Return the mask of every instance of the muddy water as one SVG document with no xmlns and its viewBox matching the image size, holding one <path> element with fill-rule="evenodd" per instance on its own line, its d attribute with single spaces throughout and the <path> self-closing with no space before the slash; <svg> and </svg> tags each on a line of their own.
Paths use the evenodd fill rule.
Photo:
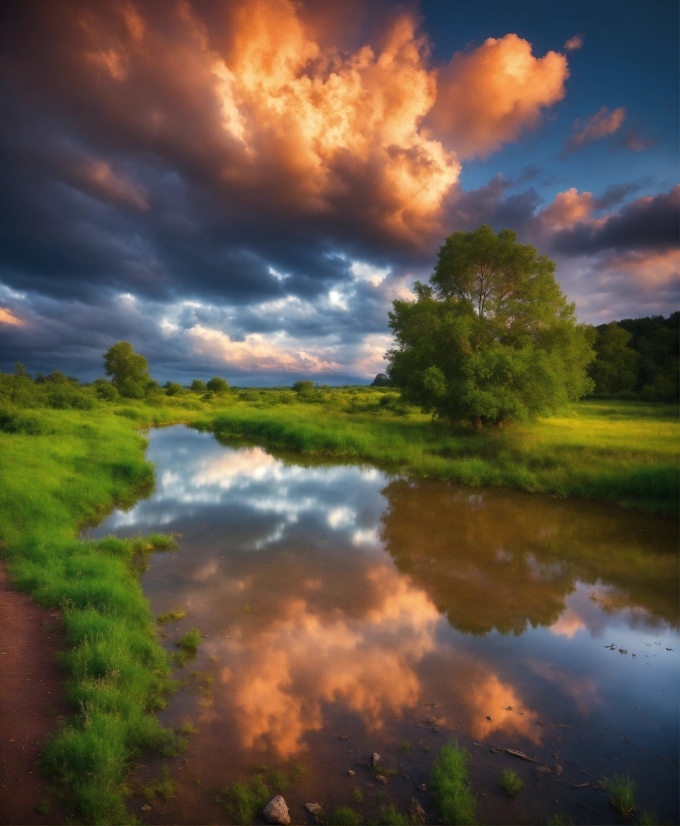
<svg viewBox="0 0 680 826">
<path fill-rule="evenodd" d="M 415 794 L 434 824 L 437 820 L 429 793 L 420 791 L 439 748 L 453 737 L 471 753 L 469 768 L 481 823 L 544 823 L 557 812 L 577 823 L 621 822 L 597 781 L 616 774 L 634 777 L 638 810 L 654 811 L 662 822 L 678 822 L 678 765 L 678 743 L 679 671 L 677 522 L 611 507 L 502 490 L 472 490 L 430 480 L 410 481 L 367 467 L 315 464 L 252 447 L 222 445 L 212 436 L 175 427 L 151 432 L 149 456 L 157 465 L 157 491 L 129 512 L 116 512 L 94 533 L 127 535 L 155 530 L 182 533 L 179 551 L 154 555 L 142 583 L 156 614 L 183 607 L 186 619 L 162 626 L 167 648 L 193 626 L 205 636 L 198 655 L 176 671 L 182 686 L 160 718 L 175 729 L 188 720 L 197 729 L 184 755 L 167 762 L 180 787 L 173 802 L 156 801 L 141 817 L 151 823 L 233 823 L 215 792 L 259 775 L 271 790 L 282 788 L 294 823 L 314 822 L 304 803 L 353 807 L 364 822 L 379 820 L 379 808 L 390 803 L 403 810 Z M 515 800 L 506 797 L 498 785 L 503 768 L 516 770 L 526 785 Z M 536 765 L 492 748 L 515 748 L 563 773 L 536 774 Z M 381 755 L 388 783 L 376 783 L 366 764 L 373 751 Z M 157 773 L 161 766 L 147 759 L 135 778 L 139 783 Z M 139 815 L 143 799 L 131 798 L 130 809 Z M 364 801 L 352 801 L 357 788 Z"/>
</svg>

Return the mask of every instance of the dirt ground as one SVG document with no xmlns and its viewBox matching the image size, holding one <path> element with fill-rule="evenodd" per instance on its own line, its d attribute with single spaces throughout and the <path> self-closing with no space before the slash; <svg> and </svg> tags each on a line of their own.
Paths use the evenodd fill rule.
<svg viewBox="0 0 680 826">
<path fill-rule="evenodd" d="M 63 644 L 63 629 L 59 612 L 42 610 L 28 595 L 14 591 L 4 565 L 0 561 L 0 824 L 52 824 L 65 822 L 65 814 L 50 792 L 48 781 L 39 775 L 39 760 L 43 745 L 61 718 L 68 714 L 61 685 L 63 674 L 58 668 L 56 654 Z"/>
</svg>

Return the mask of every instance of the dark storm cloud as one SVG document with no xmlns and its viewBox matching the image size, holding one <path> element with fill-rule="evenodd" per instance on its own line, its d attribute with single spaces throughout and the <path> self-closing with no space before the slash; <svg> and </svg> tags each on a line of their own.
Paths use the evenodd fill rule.
<svg viewBox="0 0 680 826">
<path fill-rule="evenodd" d="M 625 206 L 617 213 L 606 219 L 602 224 L 578 223 L 574 227 L 556 234 L 552 241 L 551 248 L 563 254 L 576 255 L 594 253 L 607 249 L 623 251 L 632 250 L 669 250 L 677 247 L 679 238 L 680 185 L 669 192 L 652 197 L 640 198 Z"/>
</svg>

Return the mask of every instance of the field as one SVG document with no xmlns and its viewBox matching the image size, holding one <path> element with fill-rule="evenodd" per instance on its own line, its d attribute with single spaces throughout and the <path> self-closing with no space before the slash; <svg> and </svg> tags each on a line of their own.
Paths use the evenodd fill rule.
<svg viewBox="0 0 680 826">
<path fill-rule="evenodd" d="M 69 650 L 62 654 L 74 716 L 54 735 L 44 757 L 44 768 L 60 788 L 76 821 L 103 823 L 129 822 L 124 804 L 126 776 L 134 760 L 147 750 L 173 754 L 183 746 L 178 733 L 161 729 L 154 714 L 172 692 L 168 659 L 157 639 L 155 622 L 137 579 L 150 550 L 172 548 L 173 538 L 157 535 L 125 542 L 113 538 L 91 543 L 77 538 L 83 527 L 101 520 L 114 506 L 126 507 L 153 488 L 153 468 L 145 459 L 141 427 L 182 421 L 226 438 L 237 437 L 282 449 L 376 463 L 386 469 L 445 478 L 471 485 L 504 485 L 561 496 L 581 496 L 667 514 L 678 512 L 678 411 L 654 404 L 586 401 L 575 405 L 560 416 L 528 425 L 478 433 L 469 428 L 452 429 L 402 405 L 394 392 L 362 388 L 314 391 L 303 398 L 289 390 L 235 391 L 205 401 L 188 392 L 147 401 L 101 401 L 81 391 L 89 409 L 52 409 L 37 401 L 6 404 L 0 412 L 0 549 L 15 583 L 45 606 L 62 608 Z"/>
</svg>

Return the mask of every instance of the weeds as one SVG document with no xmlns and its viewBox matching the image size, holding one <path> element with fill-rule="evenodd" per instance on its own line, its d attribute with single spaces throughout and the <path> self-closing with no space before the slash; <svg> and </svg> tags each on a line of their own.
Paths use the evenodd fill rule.
<svg viewBox="0 0 680 826">
<path fill-rule="evenodd" d="M 170 777 L 168 767 L 164 766 L 159 777 L 143 786 L 140 791 L 141 794 L 148 803 L 152 803 L 156 796 L 166 801 L 170 800 L 175 796 L 177 789 L 177 783 Z"/>
<path fill-rule="evenodd" d="M 394 805 L 390 804 L 389 806 L 383 806 L 380 808 L 379 819 L 378 823 L 382 826 L 410 826 L 415 822 L 408 814 L 398 811 Z"/>
<path fill-rule="evenodd" d="M 193 628 L 176 641 L 175 645 L 188 655 L 195 655 L 201 643 L 201 634 L 197 629 Z"/>
<path fill-rule="evenodd" d="M 609 793 L 609 801 L 612 806 L 619 811 L 624 818 L 628 818 L 632 816 L 635 810 L 635 805 L 634 796 L 636 788 L 636 783 L 630 776 L 622 776 L 615 774 L 613 781 L 606 780 L 606 787 Z"/>
<path fill-rule="evenodd" d="M 409 740 L 404 740 L 400 745 L 398 750 L 404 753 L 407 754 L 410 752 L 411 748 L 411 744 Z"/>
<path fill-rule="evenodd" d="M 364 799 L 363 794 L 359 788 L 355 788 L 352 792 L 351 797 L 353 803 L 357 804 L 361 804 Z"/>
<path fill-rule="evenodd" d="M 174 621 L 178 621 L 185 618 L 187 613 L 185 609 L 177 609 L 162 613 L 157 617 L 157 623 L 165 623 Z"/>
<path fill-rule="evenodd" d="M 186 736 L 196 734 L 199 730 L 189 721 L 185 721 L 178 729 L 178 734 Z"/>
<path fill-rule="evenodd" d="M 348 807 L 337 807 L 332 813 L 328 821 L 331 826 L 359 826 L 361 819 L 359 815 L 352 809 Z"/>
<path fill-rule="evenodd" d="M 260 777 L 254 777 L 249 784 L 236 783 L 224 793 L 227 799 L 226 806 L 227 810 L 238 824 L 250 824 L 261 811 L 270 799 L 270 792 Z"/>
<path fill-rule="evenodd" d="M 460 748 L 455 740 L 442 748 L 433 766 L 429 782 L 429 788 L 440 815 L 447 824 L 475 824 L 476 800 L 470 789 L 467 767 L 468 754 L 464 749 Z"/>
<path fill-rule="evenodd" d="M 505 769 L 501 773 L 500 785 L 503 791 L 511 798 L 515 798 L 520 791 L 524 788 L 524 781 L 513 771 Z"/>
</svg>

